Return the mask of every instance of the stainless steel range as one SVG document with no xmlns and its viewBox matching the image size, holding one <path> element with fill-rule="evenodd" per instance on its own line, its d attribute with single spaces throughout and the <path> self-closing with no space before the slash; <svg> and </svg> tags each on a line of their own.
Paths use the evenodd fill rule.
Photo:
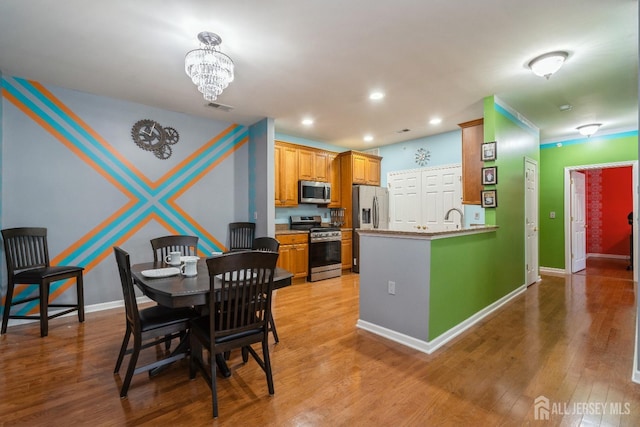
<svg viewBox="0 0 640 427">
<path fill-rule="evenodd" d="M 341 241 L 342 235 L 339 228 L 327 227 L 322 227 L 322 221 L 321 216 L 290 216 L 290 228 L 293 230 L 309 230 L 309 252 L 308 269 L 309 273 L 308 278 L 309 281 L 316 281 L 341 276 L 342 269 L 341 258 Z"/>
</svg>

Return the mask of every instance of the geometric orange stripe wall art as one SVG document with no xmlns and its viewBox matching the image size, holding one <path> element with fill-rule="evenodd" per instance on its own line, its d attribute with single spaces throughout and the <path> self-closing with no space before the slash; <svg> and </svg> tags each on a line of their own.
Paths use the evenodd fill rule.
<svg viewBox="0 0 640 427">
<path fill-rule="evenodd" d="M 170 234 L 189 234 L 199 236 L 199 252 L 204 253 L 225 249 L 223 244 L 212 235 L 177 202 L 178 198 L 249 140 L 247 127 L 232 124 L 204 144 L 160 177 L 153 180 L 146 176 L 48 89 L 36 82 L 18 78 L 2 78 L 2 96 L 77 157 L 101 176 L 124 196 L 125 203 L 115 207 L 107 217 L 52 259 L 53 264 L 77 265 L 85 267 L 85 272 L 89 271 L 112 253 L 112 247 L 123 243 L 150 221 L 156 221 Z M 55 299 L 74 285 L 74 281 L 56 282 L 52 287 L 50 299 Z M 19 310 L 24 314 L 37 309 L 37 300 Z"/>
</svg>

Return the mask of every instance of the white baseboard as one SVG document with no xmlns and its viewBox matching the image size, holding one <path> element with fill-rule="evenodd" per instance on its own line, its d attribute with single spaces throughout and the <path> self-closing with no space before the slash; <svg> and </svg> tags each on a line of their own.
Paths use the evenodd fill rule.
<svg viewBox="0 0 640 427">
<path fill-rule="evenodd" d="M 640 384 L 640 371 L 635 370 L 632 376 L 632 380 L 635 384 L 636 383 Z"/>
<path fill-rule="evenodd" d="M 586 258 L 604 258 L 617 259 L 628 260 L 630 256 L 626 255 L 608 254 L 592 253 L 588 253 Z"/>
<path fill-rule="evenodd" d="M 481 310 L 454 327 L 440 335 L 431 341 L 424 341 L 360 319 L 356 323 L 357 327 L 425 353 L 430 354 L 474 325 L 522 293 L 527 289 L 526 285 L 522 285 L 513 291 Z"/>
<path fill-rule="evenodd" d="M 539 267 L 539 271 L 541 274 L 558 275 L 563 275 L 567 274 L 565 269 L 552 268 L 548 267 Z"/>
<path fill-rule="evenodd" d="M 94 304 L 85 306 L 85 314 L 89 313 L 102 311 L 117 308 L 125 306 L 123 300 Z M 9 319 L 8 327 L 21 325 L 29 323 L 39 322 L 39 320 L 35 319 Z M 145 296 L 141 296 L 136 298 L 138 304 L 142 304 L 152 302 L 152 300 Z M 71 312 L 59 317 L 77 316 L 77 312 Z M 56 312 L 52 310 L 51 313 L 53 314 Z"/>
</svg>

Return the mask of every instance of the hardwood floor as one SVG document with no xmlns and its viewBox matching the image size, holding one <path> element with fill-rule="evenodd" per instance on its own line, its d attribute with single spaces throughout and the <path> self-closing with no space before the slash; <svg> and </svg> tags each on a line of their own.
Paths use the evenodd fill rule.
<svg viewBox="0 0 640 427">
<path fill-rule="evenodd" d="M 358 312 L 358 275 L 298 285 L 277 291 L 274 311 L 281 343 L 271 346 L 276 395 L 269 397 L 264 374 L 253 360 L 243 366 L 238 351 L 231 356 L 232 378 L 218 380 L 220 416 L 215 422 L 211 417 L 210 391 L 200 375 L 190 382 L 185 359 L 153 379 L 143 374 L 134 377 L 127 399 L 119 399 L 120 376 L 111 374 L 124 330 L 123 309 L 88 314 L 85 324 L 79 324 L 74 316 L 52 320 L 48 337 L 40 338 L 37 324 L 14 326 L 0 338 L 0 425 L 81 425 L 104 426 L 131 425 L 271 425 L 275 426 L 464 425 L 640 425 L 640 385 L 631 382 L 636 316 L 634 284 L 628 275 L 604 275 L 602 265 L 590 273 L 567 276 L 546 276 L 516 299 L 433 354 L 427 355 L 355 328 Z M 534 420 L 534 398 L 544 395 L 558 408 L 576 412 L 596 403 L 619 404 L 630 414 L 552 413 L 548 422 Z M 149 349 L 142 357 L 153 358 L 156 352 Z"/>
</svg>

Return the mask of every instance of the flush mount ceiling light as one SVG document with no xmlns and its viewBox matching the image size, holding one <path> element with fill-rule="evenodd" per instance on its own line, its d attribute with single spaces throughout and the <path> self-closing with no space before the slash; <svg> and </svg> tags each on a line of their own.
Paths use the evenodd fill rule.
<svg viewBox="0 0 640 427">
<path fill-rule="evenodd" d="M 364 141 L 367 142 L 372 142 L 374 138 L 373 137 L 372 135 L 365 135 L 363 138 Z"/>
<path fill-rule="evenodd" d="M 531 60 L 528 65 L 534 74 L 549 79 L 549 77 L 560 69 L 568 56 L 568 53 L 564 51 L 556 51 L 541 55 Z"/>
<path fill-rule="evenodd" d="M 369 96 L 370 100 L 379 100 L 383 99 L 385 95 L 384 94 L 383 92 L 375 91 L 377 92 L 372 92 Z"/>
<path fill-rule="evenodd" d="M 308 126 L 312 125 L 314 122 L 314 120 L 310 118 L 306 118 L 301 121 L 301 122 L 303 125 Z"/>
<path fill-rule="evenodd" d="M 185 57 L 185 70 L 188 75 L 207 101 L 211 102 L 216 100 L 217 96 L 234 80 L 234 64 L 230 57 L 218 50 L 222 40 L 217 34 L 209 32 L 202 32 L 198 34 L 198 39 L 201 43 L 201 47 L 188 52 Z"/>
<path fill-rule="evenodd" d="M 429 121 L 429 123 L 432 125 L 437 125 L 441 123 L 442 121 L 442 119 L 438 118 L 434 118 Z"/>
<path fill-rule="evenodd" d="M 583 135 L 589 137 L 596 133 L 601 125 L 600 123 L 592 123 L 594 124 L 589 124 L 580 126 L 576 128 L 582 136 Z"/>
</svg>

